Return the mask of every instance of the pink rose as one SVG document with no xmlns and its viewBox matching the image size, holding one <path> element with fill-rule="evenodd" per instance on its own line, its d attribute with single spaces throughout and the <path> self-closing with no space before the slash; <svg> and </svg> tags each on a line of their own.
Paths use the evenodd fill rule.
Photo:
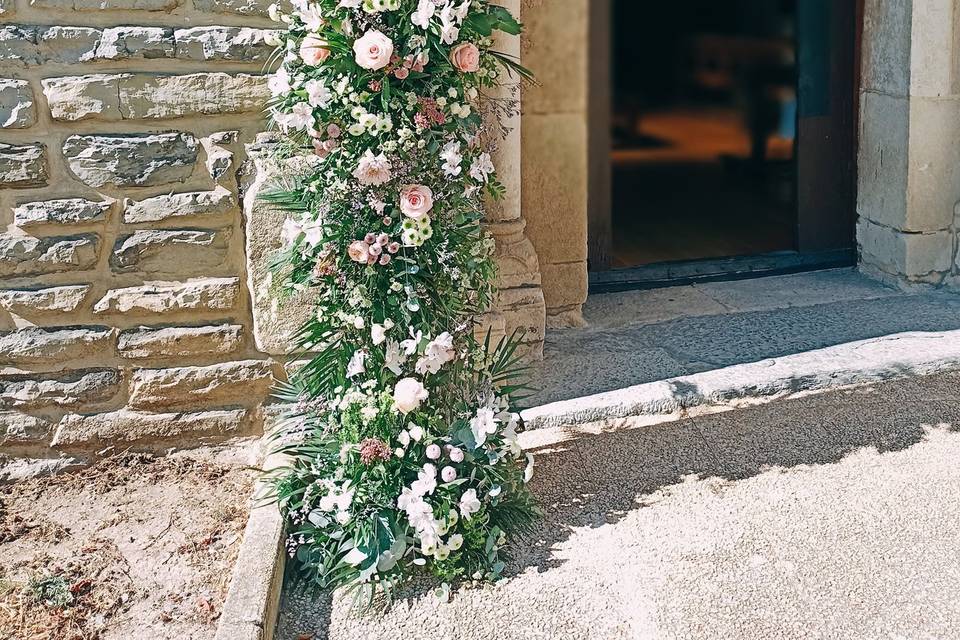
<svg viewBox="0 0 960 640">
<path fill-rule="evenodd" d="M 324 40 L 315 35 L 309 35 L 304 38 L 300 45 L 299 54 L 305 64 L 312 66 L 317 66 L 327 59 L 331 52 L 326 48 L 328 43 Z"/>
<path fill-rule="evenodd" d="M 405 80 L 409 75 L 409 70 L 405 67 L 400 67 L 395 70 L 394 74 L 398 80 Z"/>
<path fill-rule="evenodd" d="M 372 29 L 355 41 L 353 47 L 356 62 L 360 67 L 371 70 L 377 70 L 386 67 L 390 62 L 394 50 L 394 46 L 390 38 L 378 30 Z"/>
<path fill-rule="evenodd" d="M 354 261 L 362 264 L 366 264 L 370 256 L 369 251 L 369 246 L 361 240 L 357 240 L 350 244 L 347 251 L 350 258 Z"/>
<path fill-rule="evenodd" d="M 466 73 L 473 73 L 479 70 L 480 64 L 480 52 L 476 45 L 469 43 L 463 43 L 453 48 L 450 53 L 450 62 L 460 71 Z"/>
<path fill-rule="evenodd" d="M 400 195 L 400 208 L 403 214 L 412 219 L 421 219 L 431 211 L 433 204 L 432 190 L 424 185 L 408 185 L 401 190 Z"/>
</svg>

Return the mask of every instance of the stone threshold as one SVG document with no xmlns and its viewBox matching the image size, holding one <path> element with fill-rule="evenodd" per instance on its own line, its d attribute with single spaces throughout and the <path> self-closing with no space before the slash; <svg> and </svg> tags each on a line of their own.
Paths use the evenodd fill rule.
<svg viewBox="0 0 960 640">
<path fill-rule="evenodd" d="M 642 424 L 677 419 L 694 410 L 709 411 L 794 395 L 960 368 L 960 295 L 942 291 L 907 293 L 885 286 L 849 268 L 728 282 L 716 282 L 591 296 L 584 308 L 588 328 L 557 331 L 547 337 L 544 363 L 533 365 L 533 386 L 539 389 L 528 399 L 523 416 L 528 430 L 564 427 L 628 419 Z"/>
<path fill-rule="evenodd" d="M 630 427 L 679 419 L 692 413 L 724 410 L 788 397 L 913 376 L 920 376 L 960 369 L 960 330 L 939 332 L 908 332 L 853 342 L 811 351 L 641 384 L 603 393 L 554 402 L 526 410 L 521 414 L 528 430 L 557 429 L 576 433 L 581 426 L 605 423 L 608 430 L 617 421 L 630 420 Z M 548 435 L 529 430 L 522 439 L 523 446 L 540 446 Z"/>
</svg>

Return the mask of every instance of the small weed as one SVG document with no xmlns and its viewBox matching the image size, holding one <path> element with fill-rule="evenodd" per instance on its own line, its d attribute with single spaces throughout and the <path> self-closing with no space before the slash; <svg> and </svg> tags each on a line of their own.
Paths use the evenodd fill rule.
<svg viewBox="0 0 960 640">
<path fill-rule="evenodd" d="M 48 608 L 62 609 L 72 605 L 74 601 L 74 595 L 71 589 L 69 581 L 61 575 L 54 575 L 41 578 L 32 578 L 27 586 L 27 590 L 34 601 Z"/>
</svg>

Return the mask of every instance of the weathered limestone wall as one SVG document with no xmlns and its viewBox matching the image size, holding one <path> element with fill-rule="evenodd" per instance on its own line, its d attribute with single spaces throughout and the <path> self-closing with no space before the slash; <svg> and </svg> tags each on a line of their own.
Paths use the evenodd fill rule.
<svg viewBox="0 0 960 640">
<path fill-rule="evenodd" d="M 960 254 L 958 250 L 958 217 L 960 213 L 960 22 L 960 0 L 867 0 L 865 10 L 860 126 L 858 219 L 857 234 L 863 271 L 901 286 L 924 284 L 960 286 Z"/>
<path fill-rule="evenodd" d="M 244 146 L 264 124 L 260 110 L 267 95 L 261 71 L 273 48 L 264 43 L 267 0 L 0 0 L 0 455 L 32 457 L 48 468 L 110 448 L 196 443 L 261 430 L 263 403 L 278 367 L 260 353 L 252 339 L 237 172 L 245 159 Z"/>
<path fill-rule="evenodd" d="M 523 63 L 537 75 L 540 86 L 525 88 L 523 93 L 522 162 L 522 210 L 528 224 L 528 234 L 538 254 L 547 314 L 547 324 L 552 327 L 579 326 L 583 323 L 581 308 L 587 297 L 587 208 L 588 186 L 588 56 L 589 0 L 523 0 L 521 16 L 526 28 L 523 38 Z"/>
</svg>

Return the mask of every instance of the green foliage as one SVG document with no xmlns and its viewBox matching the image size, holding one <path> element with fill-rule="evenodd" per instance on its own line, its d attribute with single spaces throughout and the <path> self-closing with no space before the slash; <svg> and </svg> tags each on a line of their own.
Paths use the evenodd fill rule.
<svg viewBox="0 0 960 640">
<path fill-rule="evenodd" d="M 280 299 L 307 291 L 315 301 L 312 315 L 292 337 L 298 366 L 275 394 L 289 407 L 273 434 L 276 450 L 287 455 L 287 465 L 270 473 L 267 499 L 277 501 L 288 520 L 288 549 L 299 578 L 312 588 L 350 587 L 364 600 L 378 590 L 388 592 L 416 571 L 425 570 L 445 581 L 466 578 L 499 579 L 505 565 L 504 546 L 509 538 L 528 531 L 538 512 L 526 485 L 527 463 L 515 439 L 522 424 L 514 404 L 526 395 L 519 332 L 495 342 L 489 332 L 478 340 L 475 317 L 491 307 L 496 276 L 492 238 L 483 230 L 484 198 L 500 199 L 506 196 L 482 144 L 488 135 L 480 111 L 480 93 L 496 85 L 501 72 L 531 80 L 532 75 L 514 60 L 491 49 L 493 32 L 520 33 L 520 24 L 502 7 L 483 1 L 435 9 L 426 29 L 411 19 L 420 4 L 415 0 L 366 0 L 361 8 L 343 8 L 337 0 L 319 1 L 322 23 L 300 13 L 289 16 L 279 92 L 270 107 L 287 140 L 282 155 L 313 146 L 320 157 L 306 175 L 288 176 L 262 199 L 288 213 L 283 232 L 286 246 L 272 260 L 273 292 Z M 312 67 L 297 55 L 309 24 L 330 54 L 321 64 Z M 355 40 L 376 37 L 376 52 L 393 49 L 375 68 L 354 55 Z M 475 45 L 479 68 L 469 72 L 450 55 L 457 44 Z"/>
</svg>

